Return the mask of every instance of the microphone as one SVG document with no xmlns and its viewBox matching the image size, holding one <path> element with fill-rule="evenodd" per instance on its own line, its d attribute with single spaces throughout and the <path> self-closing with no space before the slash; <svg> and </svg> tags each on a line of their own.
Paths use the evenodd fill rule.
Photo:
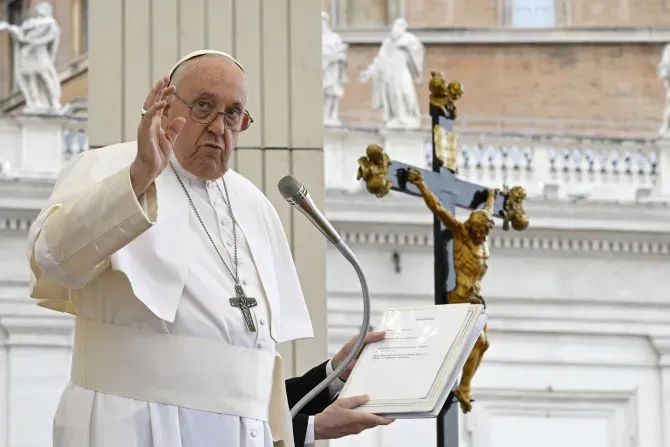
<svg viewBox="0 0 670 447">
<path fill-rule="evenodd" d="M 351 250 L 342 239 L 335 229 L 315 205 L 304 185 L 288 174 L 279 181 L 278 188 L 285 200 L 309 219 L 319 230 L 342 254 L 352 265 L 358 276 L 361 286 L 363 298 L 363 321 L 355 344 L 348 356 L 332 373 L 291 408 L 292 419 L 300 410 L 346 370 L 363 349 L 366 336 L 369 329 L 370 313 L 370 301 L 367 280 L 360 264 Z"/>
<path fill-rule="evenodd" d="M 289 175 L 284 177 L 279 181 L 278 188 L 285 200 L 296 208 L 309 219 L 332 244 L 337 245 L 342 241 L 341 237 L 330 223 L 317 208 L 306 189 L 298 180 Z"/>
</svg>

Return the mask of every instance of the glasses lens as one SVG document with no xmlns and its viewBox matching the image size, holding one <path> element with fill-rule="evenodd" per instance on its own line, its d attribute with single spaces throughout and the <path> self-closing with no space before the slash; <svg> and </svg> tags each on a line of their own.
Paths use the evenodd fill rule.
<svg viewBox="0 0 670 447">
<path fill-rule="evenodd" d="M 231 130 L 240 132 L 245 130 L 249 127 L 251 120 L 250 116 L 246 111 L 240 115 L 235 116 L 225 115 L 226 125 Z"/>
<path fill-rule="evenodd" d="M 216 109 L 206 109 L 195 107 L 191 107 L 191 118 L 195 121 L 201 123 L 207 124 L 213 120 L 217 113 Z"/>
<path fill-rule="evenodd" d="M 243 131 L 247 129 L 250 126 L 251 122 L 251 118 L 249 114 L 250 113 L 244 112 L 246 113 L 242 114 L 239 120 L 240 121 L 239 126 L 240 126 L 239 131 Z"/>
</svg>

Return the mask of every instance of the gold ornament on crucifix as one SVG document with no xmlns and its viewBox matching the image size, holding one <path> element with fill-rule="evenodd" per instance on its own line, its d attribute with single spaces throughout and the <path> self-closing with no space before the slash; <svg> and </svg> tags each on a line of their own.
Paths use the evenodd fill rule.
<svg viewBox="0 0 670 447">
<path fill-rule="evenodd" d="M 461 83 L 455 81 L 447 84 L 445 80 L 442 72 L 431 71 L 432 78 L 429 83 L 430 98 L 430 105 L 439 108 L 448 119 L 455 120 L 457 116 L 457 111 L 455 102 L 463 95 L 464 90 Z M 454 173 L 457 171 L 456 166 L 458 144 L 458 140 L 455 133 L 437 124 L 433 125 L 433 134 L 435 155 L 442 165 Z"/>
<path fill-rule="evenodd" d="M 384 197 L 391 189 L 393 185 L 388 178 L 388 169 L 392 161 L 381 146 L 374 144 L 370 144 L 366 150 L 366 156 L 360 157 L 358 161 L 359 166 L 357 174 L 357 180 L 364 179 L 367 191 L 379 198 Z"/>
</svg>

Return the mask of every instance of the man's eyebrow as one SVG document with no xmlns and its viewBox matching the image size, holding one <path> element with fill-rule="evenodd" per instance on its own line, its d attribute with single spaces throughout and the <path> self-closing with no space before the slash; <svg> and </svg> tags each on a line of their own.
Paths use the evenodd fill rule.
<svg viewBox="0 0 670 447">
<path fill-rule="evenodd" d="M 202 91 L 198 93 L 197 98 L 200 99 L 208 99 L 213 101 L 214 103 L 216 99 L 217 99 L 215 95 L 209 92 L 205 91 Z M 236 108 L 242 110 L 243 106 L 242 102 L 238 101 L 234 101 L 228 108 Z"/>
</svg>

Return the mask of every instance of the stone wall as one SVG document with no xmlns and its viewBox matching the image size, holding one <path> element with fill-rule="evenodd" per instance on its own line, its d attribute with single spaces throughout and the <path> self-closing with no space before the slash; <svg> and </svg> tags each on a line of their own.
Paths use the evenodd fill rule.
<svg viewBox="0 0 670 447">
<path fill-rule="evenodd" d="M 458 45 L 433 44 L 426 46 L 426 59 L 423 85 L 417 86 L 423 112 L 427 114 L 428 98 L 427 86 L 431 69 L 443 70 L 448 79 L 460 80 L 464 84 L 465 93 L 459 102 L 462 116 L 529 117 L 540 119 L 624 121 L 641 121 L 660 122 L 664 103 L 664 89 L 657 75 L 656 66 L 660 60 L 663 44 L 514 44 Z M 341 104 L 342 117 L 380 116 L 371 110 L 371 84 L 364 85 L 358 82 L 358 74 L 372 61 L 380 45 L 355 44 L 349 49 L 348 66 L 349 83 L 345 85 L 345 95 Z"/>
</svg>

